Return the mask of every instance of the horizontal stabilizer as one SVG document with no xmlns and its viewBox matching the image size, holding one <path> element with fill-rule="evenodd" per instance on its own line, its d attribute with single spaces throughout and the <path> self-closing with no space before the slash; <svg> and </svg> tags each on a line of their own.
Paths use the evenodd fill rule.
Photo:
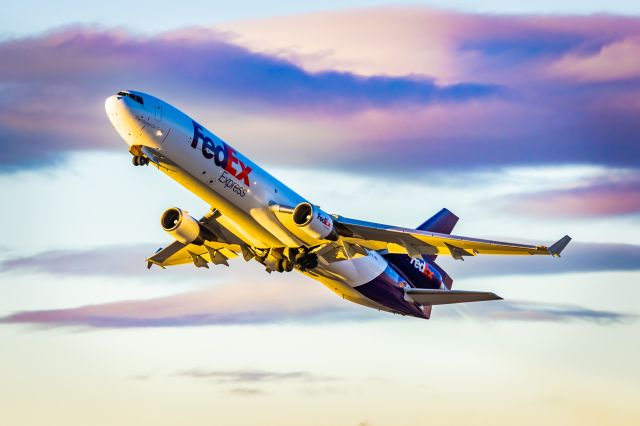
<svg viewBox="0 0 640 426">
<path fill-rule="evenodd" d="M 551 246 L 547 249 L 552 256 L 556 257 L 560 257 L 560 254 L 563 250 L 569 243 L 571 241 L 571 237 L 567 235 L 566 235 Z"/>
<path fill-rule="evenodd" d="M 424 305 L 436 305 L 462 303 L 479 301 L 502 300 L 502 298 L 491 292 L 468 291 L 454 290 L 424 289 L 410 288 L 405 290 L 405 295 L 415 302 Z"/>
</svg>

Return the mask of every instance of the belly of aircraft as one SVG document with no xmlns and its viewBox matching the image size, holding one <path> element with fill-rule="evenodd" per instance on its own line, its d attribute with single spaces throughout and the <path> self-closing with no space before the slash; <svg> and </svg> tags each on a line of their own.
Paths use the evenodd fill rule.
<svg viewBox="0 0 640 426">
<path fill-rule="evenodd" d="M 404 286 L 409 286 L 386 261 L 382 256 L 375 252 L 369 252 L 368 256 L 360 255 L 351 259 L 321 265 L 311 271 L 304 272 L 306 275 L 320 282 L 339 296 L 350 301 L 375 309 L 406 315 L 424 318 L 424 314 L 421 308 L 414 303 L 404 299 Z"/>
</svg>

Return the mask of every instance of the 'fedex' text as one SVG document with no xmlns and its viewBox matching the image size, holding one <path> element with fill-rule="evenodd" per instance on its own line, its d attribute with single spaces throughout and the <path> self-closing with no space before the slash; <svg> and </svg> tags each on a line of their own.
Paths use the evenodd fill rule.
<svg viewBox="0 0 640 426">
<path fill-rule="evenodd" d="M 194 132 L 191 145 L 192 148 L 197 149 L 199 142 L 201 142 L 201 153 L 207 159 L 213 159 L 215 164 L 237 180 L 243 182 L 249 188 L 250 182 L 249 176 L 252 170 L 237 158 L 235 150 L 217 138 L 213 139 L 205 135 L 204 128 L 194 121 L 193 122 Z"/>
</svg>

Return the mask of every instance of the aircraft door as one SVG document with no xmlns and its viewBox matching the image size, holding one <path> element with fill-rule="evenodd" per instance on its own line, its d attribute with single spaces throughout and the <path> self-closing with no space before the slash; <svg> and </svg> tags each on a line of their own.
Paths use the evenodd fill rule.
<svg viewBox="0 0 640 426">
<path fill-rule="evenodd" d="M 162 107 L 160 104 L 156 104 L 154 107 L 154 116 L 156 121 L 161 121 L 162 119 Z"/>
</svg>

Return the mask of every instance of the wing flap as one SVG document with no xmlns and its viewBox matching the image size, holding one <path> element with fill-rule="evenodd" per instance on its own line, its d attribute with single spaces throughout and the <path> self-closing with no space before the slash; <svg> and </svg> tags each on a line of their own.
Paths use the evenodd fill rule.
<svg viewBox="0 0 640 426">
<path fill-rule="evenodd" d="M 413 301 L 423 305 L 438 305 L 484 301 L 497 300 L 502 300 L 502 298 L 491 292 L 452 290 L 420 289 L 415 288 L 405 289 L 405 295 Z"/>
</svg>

